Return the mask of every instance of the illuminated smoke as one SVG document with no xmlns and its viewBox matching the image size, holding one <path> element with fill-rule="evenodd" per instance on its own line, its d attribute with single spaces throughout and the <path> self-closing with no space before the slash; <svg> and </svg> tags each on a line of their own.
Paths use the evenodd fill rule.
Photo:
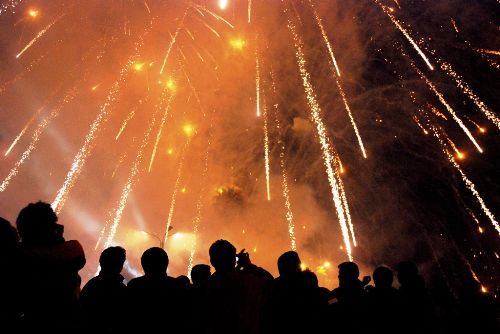
<svg viewBox="0 0 500 334">
<path fill-rule="evenodd" d="M 302 44 L 298 35 L 297 36 L 296 28 L 290 18 L 288 18 L 288 27 L 293 36 L 294 45 L 296 50 L 295 54 L 305 92 L 307 96 L 307 101 L 311 111 L 311 118 L 316 127 L 317 133 L 321 146 L 323 155 L 323 159 L 332 193 L 333 200 L 337 213 L 348 258 L 352 261 L 352 254 L 350 238 L 344 209 L 339 187 L 336 178 L 334 169 L 332 165 L 333 158 L 331 153 L 332 149 L 327 133 L 326 128 L 321 117 L 321 112 L 316 95 L 310 82 L 310 76 L 306 68 L 306 63 L 302 49 Z"/>
</svg>

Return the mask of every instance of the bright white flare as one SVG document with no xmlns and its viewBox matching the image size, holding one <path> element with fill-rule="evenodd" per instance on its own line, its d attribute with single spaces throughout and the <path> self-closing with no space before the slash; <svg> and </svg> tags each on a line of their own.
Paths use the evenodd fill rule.
<svg viewBox="0 0 500 334">
<path fill-rule="evenodd" d="M 228 4 L 228 0 L 219 0 L 218 3 L 219 8 L 223 10 L 226 9 L 226 8 Z"/>
</svg>

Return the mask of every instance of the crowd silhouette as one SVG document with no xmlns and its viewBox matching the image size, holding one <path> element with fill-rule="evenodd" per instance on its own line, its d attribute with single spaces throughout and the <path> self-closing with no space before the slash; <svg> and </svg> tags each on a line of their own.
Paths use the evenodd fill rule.
<svg viewBox="0 0 500 334">
<path fill-rule="evenodd" d="M 369 275 L 360 279 L 359 267 L 352 261 L 338 264 L 339 286 L 331 290 L 319 286 L 315 272 L 301 269 L 300 255 L 294 251 L 285 252 L 277 260 L 279 277 L 275 278 L 266 270 L 252 263 L 248 253 L 243 250 L 239 253 L 228 240 L 216 240 L 209 249 L 210 264 L 198 264 L 193 266 L 189 277 L 183 275 L 175 278 L 168 275 L 169 257 L 164 249 L 157 247 L 148 248 L 140 257 L 144 275 L 131 279 L 127 285 L 121 273 L 126 259 L 126 250 L 118 246 L 110 247 L 102 251 L 99 259 L 100 271 L 81 288 L 79 272 L 86 264 L 83 246 L 76 240 L 65 240 L 63 226 L 48 203 L 31 203 L 20 211 L 14 228 L 7 220 L 0 218 L 0 333 L 218 333 L 333 333 L 343 331 L 349 333 L 499 333 L 498 304 L 492 296 L 480 291 L 480 286 L 474 282 L 466 284 L 452 307 L 436 304 L 414 262 L 404 261 L 397 265 L 396 270 L 399 289 L 393 288 L 394 274 L 390 268 L 381 265 L 373 271 L 373 286 Z"/>
</svg>

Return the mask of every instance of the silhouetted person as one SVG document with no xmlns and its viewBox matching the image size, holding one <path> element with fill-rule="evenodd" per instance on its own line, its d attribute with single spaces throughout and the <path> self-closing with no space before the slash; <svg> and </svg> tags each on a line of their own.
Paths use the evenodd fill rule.
<svg viewBox="0 0 500 334">
<path fill-rule="evenodd" d="M 203 304 L 202 321 L 204 333 L 261 333 L 261 313 L 266 297 L 266 284 L 270 282 L 272 277 L 268 272 L 252 264 L 247 253 L 242 252 L 238 253 L 239 261 L 238 270 L 236 266 L 236 248 L 229 242 L 225 240 L 218 240 L 212 244 L 209 250 L 210 261 L 215 271 L 206 283 Z"/>
<path fill-rule="evenodd" d="M 24 315 L 23 324 L 27 331 L 48 332 L 60 332 L 73 331 L 77 325 L 78 299 L 81 281 L 78 271 L 84 266 L 86 261 L 83 249 L 80 243 L 75 240 L 65 241 L 63 234 L 64 226 L 57 223 L 58 218 L 49 204 L 40 201 L 36 203 L 31 203 L 20 211 L 16 221 L 17 228 L 21 238 L 22 276 L 21 282 L 24 292 L 22 298 Z"/>
<path fill-rule="evenodd" d="M 407 333 L 434 333 L 438 331 L 437 322 L 434 306 L 425 285 L 424 279 L 419 273 L 416 264 L 410 261 L 402 261 L 397 266 L 397 277 L 400 284 L 399 292 L 402 304 L 401 309 L 401 318 Z"/>
<path fill-rule="evenodd" d="M 191 287 L 191 282 L 188 276 L 184 275 L 181 275 L 176 278 L 182 286 L 188 289 Z"/>
<path fill-rule="evenodd" d="M 277 263 L 280 276 L 274 280 L 268 303 L 266 307 L 265 333 L 298 333 L 319 332 L 319 328 L 321 317 L 327 304 L 327 293 L 318 287 L 318 281 L 316 275 L 310 271 L 302 271 L 300 258 L 295 251 L 288 251 L 281 255 L 278 259 Z"/>
<path fill-rule="evenodd" d="M 100 271 L 98 275 L 90 280 L 82 289 L 80 300 L 82 307 L 84 319 L 84 327 L 85 331 L 94 331 L 98 329 L 100 333 L 117 333 L 124 328 L 124 319 L 126 308 L 126 285 L 123 283 L 124 277 L 120 274 L 126 259 L 126 251 L 121 247 L 118 246 L 105 249 L 101 254 L 99 259 Z"/>
<path fill-rule="evenodd" d="M 376 268 L 373 273 L 374 286 L 367 287 L 370 325 L 370 329 L 374 332 L 395 333 L 401 331 L 401 302 L 398 291 L 392 286 L 394 277 L 392 270 L 386 267 L 382 266 Z M 390 326 L 387 324 L 393 324 Z"/>
<path fill-rule="evenodd" d="M 19 239 L 17 231 L 8 221 L 0 217 L 0 267 L 2 271 L 0 278 L 0 332 L 12 332 L 17 325 L 22 313 L 19 301 L 20 286 L 19 285 Z"/>
<path fill-rule="evenodd" d="M 359 267 L 353 262 L 344 262 L 338 265 L 339 272 L 338 276 L 339 282 L 339 287 L 335 289 L 330 293 L 329 310 L 329 314 L 333 320 L 330 321 L 336 324 L 339 328 L 356 332 L 364 331 L 367 326 L 366 320 L 367 312 L 367 305 L 366 294 L 364 290 L 364 286 L 369 280 L 364 277 L 363 281 L 359 280 Z M 365 319 L 363 322 L 358 319 Z"/>
<path fill-rule="evenodd" d="M 156 247 L 152 247 L 144 252 L 141 258 L 141 264 L 144 271 L 144 275 L 140 277 L 132 279 L 127 286 L 127 290 L 129 298 L 130 318 L 133 331 L 138 331 L 146 333 L 160 330 L 165 333 L 177 333 L 186 328 L 187 314 L 189 310 L 186 290 L 181 283 L 177 279 L 167 275 L 167 270 L 169 263 L 169 259 L 167 254 L 162 248 Z"/>
<path fill-rule="evenodd" d="M 210 278 L 211 274 L 211 268 L 209 265 L 203 264 L 198 264 L 194 266 L 193 266 L 190 275 L 191 273 L 191 279 L 194 287 L 195 286 L 199 286 L 205 282 Z"/>
</svg>

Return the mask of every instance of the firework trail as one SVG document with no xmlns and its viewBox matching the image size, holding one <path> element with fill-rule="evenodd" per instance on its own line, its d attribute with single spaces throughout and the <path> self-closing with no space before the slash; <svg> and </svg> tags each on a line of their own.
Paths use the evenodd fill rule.
<svg viewBox="0 0 500 334">
<path fill-rule="evenodd" d="M 354 230 L 354 226 L 352 222 L 346 194 L 344 188 L 342 180 L 337 172 L 337 174 L 336 175 L 340 193 L 341 198 L 343 206 L 347 220 L 347 223 L 354 247 L 357 247 L 357 243 L 355 234 Z M 335 161 L 339 163 L 339 168 L 342 174 L 343 168 L 337 153 Z"/>
<path fill-rule="evenodd" d="M 460 151 L 452 140 L 448 137 L 446 137 L 447 140 L 450 145 L 455 152 L 458 159 L 463 159 L 465 158 L 464 154 Z"/>
<path fill-rule="evenodd" d="M 202 20 L 198 18 L 197 18 L 202 24 L 219 38 L 220 38 L 220 34 L 212 27 L 209 24 Z"/>
<path fill-rule="evenodd" d="M 498 56 L 500 56 L 500 51 L 495 50 L 481 49 L 477 49 L 475 50 L 481 53 L 490 54 Z"/>
<path fill-rule="evenodd" d="M 363 156 L 366 160 L 367 157 L 363 142 L 348 103 L 346 95 L 342 87 L 340 80 L 340 71 L 330 42 L 322 24 L 321 19 L 317 13 L 313 3 L 309 0 L 310 5 L 313 10 L 314 15 L 317 23 L 321 31 L 322 36 L 329 52 L 332 61 L 335 67 L 336 75 L 333 73 L 336 83 L 338 89 L 341 95 L 344 105 L 349 117 L 359 144 Z"/>
<path fill-rule="evenodd" d="M 477 123 L 471 119 L 469 117 L 465 116 L 481 133 L 485 133 L 486 132 L 485 128 L 482 127 Z"/>
<path fill-rule="evenodd" d="M 21 0 L 8 0 L 4 2 L 6 3 L 1 3 L 0 6 L 0 15 L 1 15 L 9 10 L 10 10 L 11 13 L 15 13 L 15 8 L 23 1 Z"/>
<path fill-rule="evenodd" d="M 332 149 L 327 133 L 326 128 L 320 115 L 321 111 L 317 98 L 310 81 L 310 75 L 306 68 L 306 63 L 302 49 L 302 43 L 296 31 L 296 27 L 289 17 L 287 26 L 292 34 L 296 51 L 295 54 L 305 92 L 307 96 L 307 101 L 311 111 L 311 118 L 316 127 L 318 137 L 321 145 L 323 158 L 326 171 L 331 189 L 333 200 L 337 213 L 347 254 L 350 261 L 353 259 L 348 227 L 346 221 L 346 214 L 344 209 L 342 200 L 334 169 L 332 165 L 333 158 L 331 153 Z"/>
<path fill-rule="evenodd" d="M 200 5 L 195 5 L 198 12 L 203 16 L 204 16 L 202 12 L 198 9 L 200 9 L 204 11 L 212 16 L 217 20 L 219 21 L 219 20 L 224 22 L 226 24 L 231 28 L 234 28 L 234 25 L 233 25 L 222 17 L 213 12 L 206 8 Z"/>
<path fill-rule="evenodd" d="M 47 126 L 52 120 L 58 116 L 60 112 L 66 104 L 73 100 L 76 95 L 75 89 L 71 89 L 57 106 L 53 109 L 51 113 L 39 123 L 36 129 L 33 134 L 31 141 L 28 147 L 21 156 L 21 158 L 17 161 L 13 167 L 10 172 L 0 185 L 0 193 L 6 190 L 12 178 L 17 175 L 20 167 L 30 156 L 31 152 L 35 149 L 41 135 L 44 131 Z"/>
<path fill-rule="evenodd" d="M 378 0 L 374 0 L 375 3 L 381 7 L 384 12 L 390 19 L 393 23 L 400 31 L 406 38 L 428 66 L 430 70 L 434 70 L 434 68 L 432 64 L 431 64 L 429 60 L 417 44 L 412 38 L 409 33 L 405 30 L 397 19 L 392 14 L 390 8 L 381 4 Z"/>
<path fill-rule="evenodd" d="M 500 226 L 492 212 L 491 212 L 478 192 L 474 184 L 466 175 L 462 170 L 460 166 L 456 161 L 453 155 L 450 153 L 437 130 L 434 126 L 432 129 L 436 138 L 438 139 L 442 146 L 442 150 L 451 164 L 452 164 L 461 176 L 466 186 L 471 192 L 474 196 L 485 214 L 490 220 L 492 224 L 496 231 L 500 234 Z"/>
<path fill-rule="evenodd" d="M 43 29 L 26 45 L 16 56 L 16 58 L 20 58 L 21 55 L 26 51 L 40 38 L 58 21 L 66 14 L 62 14 L 53 21 L 50 23 Z"/>
<path fill-rule="evenodd" d="M 184 160 L 186 154 L 187 148 L 190 142 L 190 137 L 188 137 L 184 146 L 182 154 L 180 159 L 178 168 L 177 172 L 177 176 L 172 195 L 170 207 L 164 236 L 164 244 L 166 244 L 171 226 L 171 224 L 174 212 L 176 200 L 177 195 L 183 168 Z"/>
<path fill-rule="evenodd" d="M 256 49 L 256 113 L 257 117 L 260 117 L 261 113 L 260 112 L 260 74 L 259 57 Z"/>
<path fill-rule="evenodd" d="M 479 145 L 474 138 L 471 133 L 454 111 L 451 107 L 446 101 L 443 96 L 436 88 L 432 82 L 421 72 L 413 62 L 411 62 L 412 67 L 416 70 L 420 77 L 426 82 L 429 87 L 434 93 L 452 116 L 455 121 L 462 129 L 480 153 L 483 153 L 483 149 Z"/>
<path fill-rule="evenodd" d="M 120 136 L 126 127 L 129 121 L 133 118 L 135 114 L 136 108 L 134 108 L 127 116 L 123 122 L 122 125 L 119 130 L 116 136 L 115 135 L 115 140 L 118 140 Z"/>
<path fill-rule="evenodd" d="M 160 72 L 160 74 L 162 74 L 164 70 L 166 64 L 170 53 L 172 48 L 175 43 L 180 30 L 181 29 L 186 16 L 188 12 L 189 6 L 185 11 L 183 16 L 172 38 L 166 53 L 164 59 Z"/>
<path fill-rule="evenodd" d="M 157 149 L 161 136 L 164 125 L 169 114 L 170 107 L 174 94 L 171 94 L 169 98 L 162 118 L 160 124 L 157 134 L 156 139 L 153 150 L 151 156 L 148 171 L 149 173 L 151 170 L 152 166 L 156 153 Z"/>
<path fill-rule="evenodd" d="M 156 123 L 157 115 L 161 109 L 161 107 L 156 107 L 148 127 L 145 132 L 134 162 L 130 170 L 128 178 L 122 191 L 122 193 L 117 206 L 114 212 L 112 222 L 110 221 L 106 222 L 104 229 L 110 225 L 110 230 L 103 247 L 105 249 L 110 246 L 113 241 L 129 196 L 140 171 L 139 167 L 143 160 L 143 153 L 150 141 L 151 134 Z M 160 98 L 160 106 L 164 100 L 165 96 L 165 89 Z"/>
<path fill-rule="evenodd" d="M 251 17 L 252 1 L 250 0 L 248 0 L 248 23 L 251 23 Z"/>
<path fill-rule="evenodd" d="M 112 176 L 111 176 L 113 179 L 118 169 L 123 162 L 126 156 L 127 156 L 127 152 L 124 152 L 119 158 L 119 159 L 112 173 Z"/>
<path fill-rule="evenodd" d="M 102 124 L 106 122 L 113 109 L 112 107 L 116 101 L 122 86 L 128 74 L 139 54 L 139 49 L 142 47 L 144 34 L 136 44 L 134 53 L 130 56 L 125 64 L 120 71 L 119 77 L 113 84 L 108 94 L 105 102 L 100 106 L 98 115 L 91 125 L 88 133 L 85 138 L 84 143 L 74 158 L 72 165 L 67 175 L 63 184 L 57 193 L 56 197 L 52 203 L 52 207 L 57 215 L 60 212 L 68 196 L 70 190 L 74 185 L 89 155 L 90 155 Z"/>
<path fill-rule="evenodd" d="M 443 71 L 453 78 L 457 85 L 462 91 L 478 108 L 496 127 L 500 129 L 500 120 L 488 107 L 485 103 L 481 101 L 479 97 L 474 93 L 467 83 L 463 80 L 461 76 L 455 72 L 451 65 L 445 61 L 439 60 L 440 66 Z"/>
<path fill-rule="evenodd" d="M 270 201 L 271 200 L 270 191 L 270 169 L 269 148 L 268 123 L 267 105 L 265 99 L 264 98 L 263 114 L 264 118 L 263 131 L 264 129 L 264 152 L 265 164 L 266 182 L 267 196 L 267 200 Z"/>
<path fill-rule="evenodd" d="M 279 115 L 279 109 L 278 104 L 274 104 L 274 112 L 276 127 L 279 133 L 278 142 L 280 149 L 280 165 L 282 180 L 281 184 L 282 188 L 282 193 L 284 200 L 286 212 L 285 217 L 287 222 L 290 241 L 291 249 L 295 251 L 297 250 L 295 234 L 295 225 L 293 219 L 293 213 L 291 208 L 291 204 L 289 192 L 287 172 L 285 164 L 285 146 L 283 142 L 281 130 L 281 126 L 278 115 Z M 273 81 L 273 89 L 275 89 L 274 80 Z"/>
<path fill-rule="evenodd" d="M 455 20 L 452 18 L 450 19 L 453 27 L 456 33 L 459 33 L 459 30 L 457 25 L 456 24 Z"/>
</svg>

